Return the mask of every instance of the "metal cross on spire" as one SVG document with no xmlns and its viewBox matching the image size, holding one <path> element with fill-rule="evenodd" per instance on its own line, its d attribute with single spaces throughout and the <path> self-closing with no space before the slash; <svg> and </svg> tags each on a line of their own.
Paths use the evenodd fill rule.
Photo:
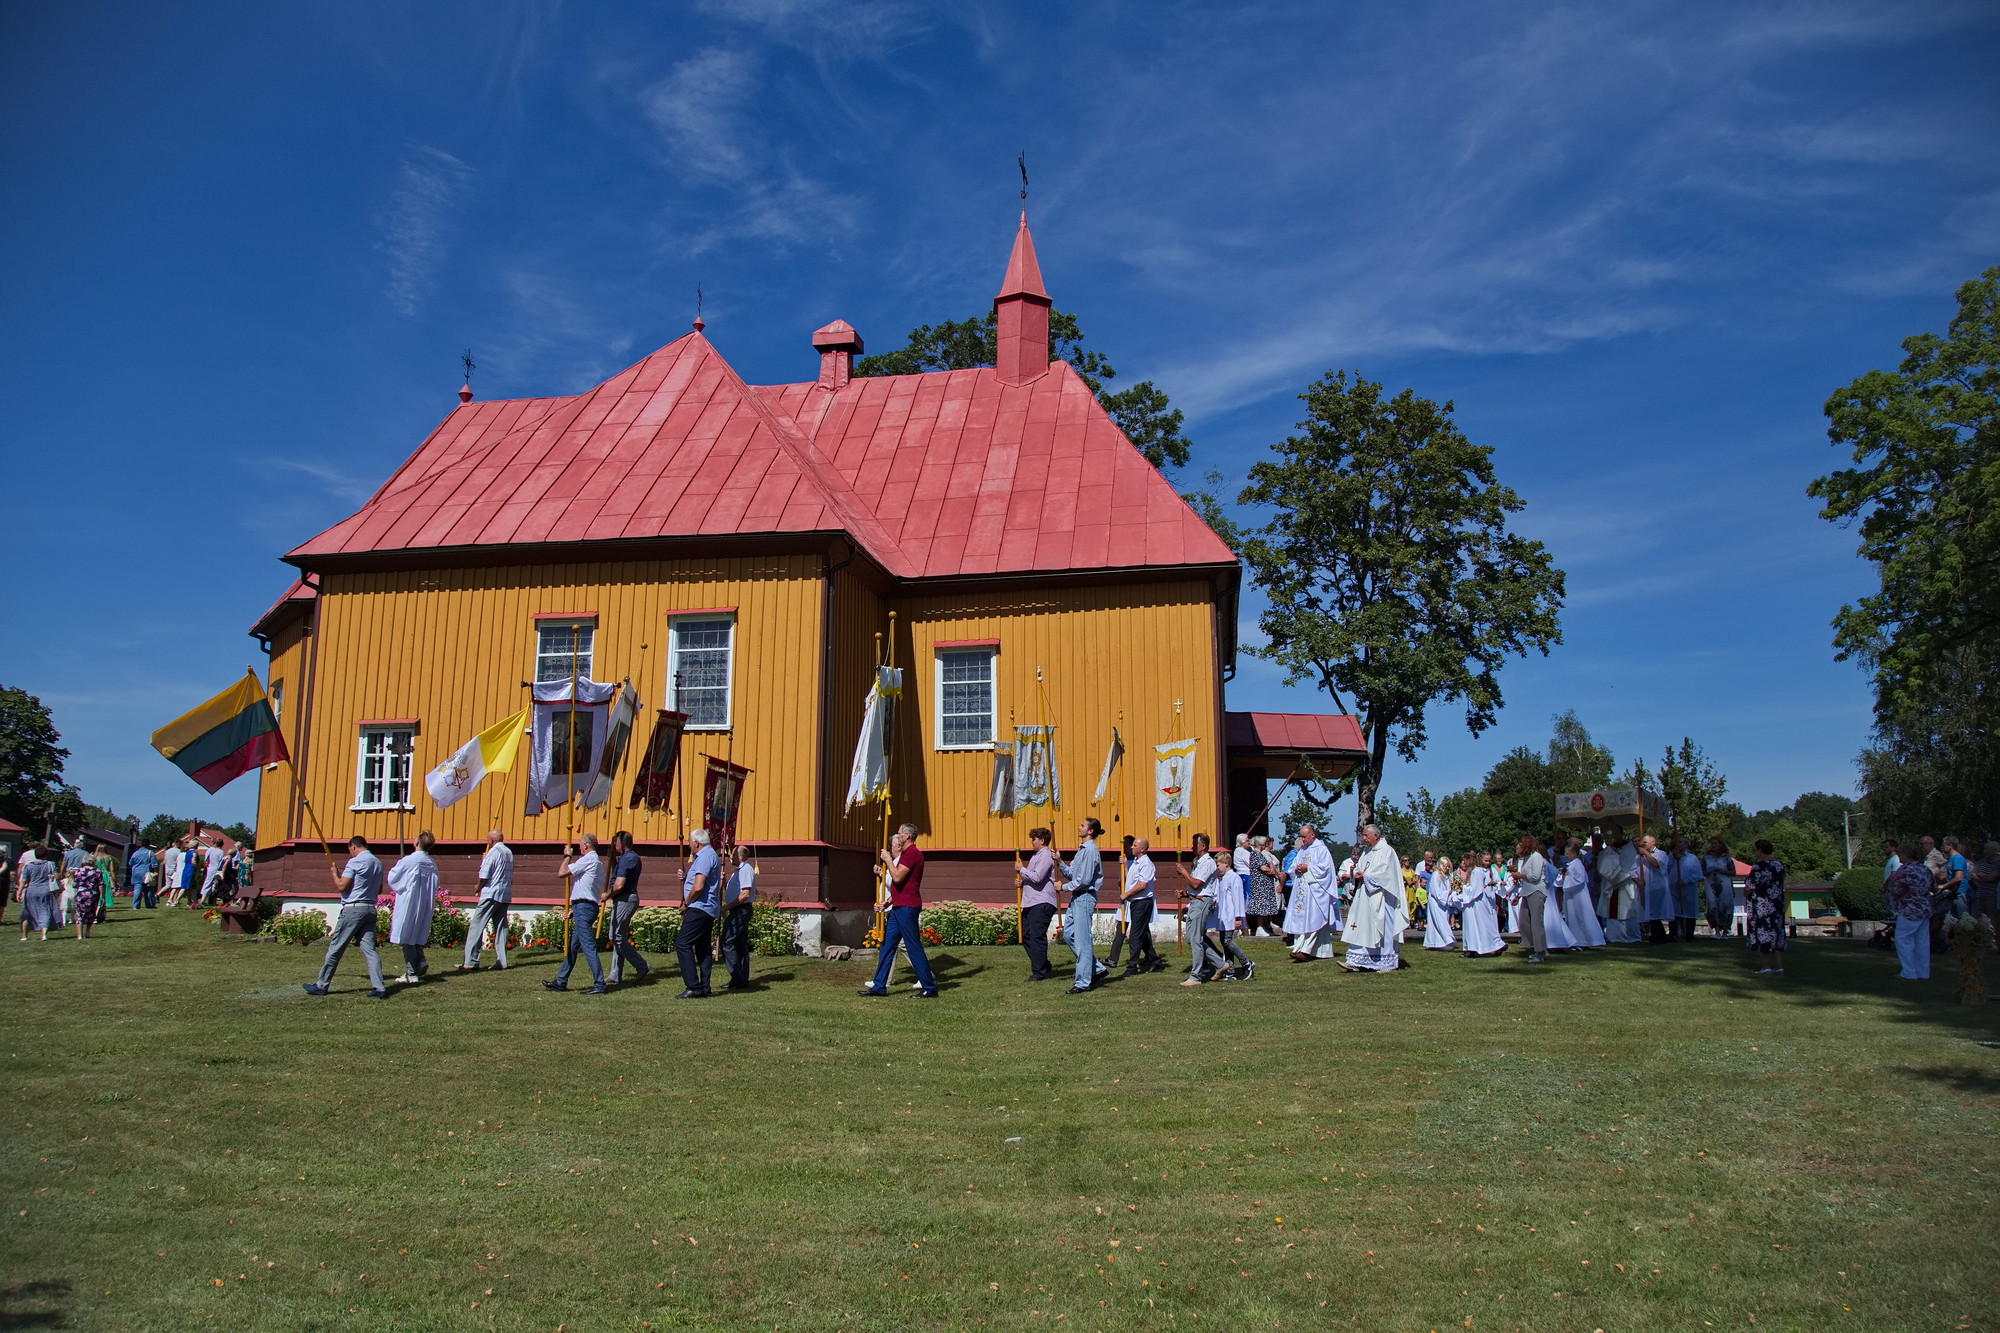
<svg viewBox="0 0 2000 1333">
<path fill-rule="evenodd" d="M 1017 158 L 1017 165 L 1020 171 L 1021 181 L 1020 197 L 1024 205 L 1028 195 L 1028 176 L 1025 166 L 1025 152 L 1023 151 Z"/>
<path fill-rule="evenodd" d="M 697 305 L 696 315 L 692 326 L 696 331 L 700 331 L 706 327 L 702 312 L 703 306 L 703 292 L 699 283 L 696 290 Z"/>
<path fill-rule="evenodd" d="M 469 387 L 472 374 L 476 366 L 471 352 L 468 347 L 462 355 L 461 360 L 464 370 L 464 382 Z"/>
</svg>

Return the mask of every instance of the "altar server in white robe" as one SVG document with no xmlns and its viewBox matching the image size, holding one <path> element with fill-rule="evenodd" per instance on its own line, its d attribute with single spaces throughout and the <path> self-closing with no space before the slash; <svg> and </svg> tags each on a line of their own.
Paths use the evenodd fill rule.
<svg viewBox="0 0 2000 1333">
<path fill-rule="evenodd" d="M 1646 944 L 1666 943 L 1674 914 L 1674 900 L 1670 858 L 1659 846 L 1655 836 L 1647 835 L 1641 839 L 1638 863 L 1641 908 L 1642 938 Z"/>
<path fill-rule="evenodd" d="M 1440 859 L 1428 874 L 1426 885 L 1427 901 L 1425 934 L 1422 946 L 1428 950 L 1451 950 L 1457 947 L 1457 937 L 1451 926 L 1450 915 L 1459 910 L 1454 880 L 1452 862 L 1449 857 Z"/>
<path fill-rule="evenodd" d="M 1503 860 L 1496 863 L 1496 900 L 1504 905 L 1506 921 L 1504 933 L 1520 937 L 1522 930 L 1520 910 L 1522 890 L 1513 864 Z"/>
<path fill-rule="evenodd" d="M 1597 869 L 1600 893 L 1599 911 L 1603 921 L 1603 932 L 1607 943 L 1615 944 L 1636 942 L 1638 935 L 1636 908 L 1638 865 L 1638 850 L 1620 828 L 1614 828 L 1611 842 L 1599 855 Z"/>
<path fill-rule="evenodd" d="M 1544 861 L 1544 884 L 1543 925 L 1547 951 L 1567 951 L 1577 948 L 1575 937 L 1569 929 L 1561 909 L 1559 888 L 1566 865 L 1562 849 L 1552 848 L 1551 853 Z"/>
<path fill-rule="evenodd" d="M 418 835 L 415 851 L 397 861 L 387 874 L 387 884 L 394 897 L 390 936 L 391 943 L 401 946 L 407 972 L 399 979 L 406 984 L 417 984 L 429 970 L 425 950 L 430 935 L 438 880 L 437 868 L 430 852 L 434 844 L 433 836 L 427 829 Z"/>
<path fill-rule="evenodd" d="M 1332 904 L 1336 871 L 1333 857 L 1313 825 L 1301 825 L 1299 836 L 1299 855 L 1291 868 L 1293 889 L 1284 924 L 1284 932 L 1293 937 L 1291 958 L 1300 963 L 1333 956 L 1335 916 Z"/>
<path fill-rule="evenodd" d="M 1357 859 L 1355 892 L 1342 938 L 1348 949 L 1341 966 L 1349 972 L 1381 972 L 1399 969 L 1398 946 L 1410 922 L 1410 908 L 1399 857 L 1373 824 L 1361 829 L 1362 849 Z"/>
<path fill-rule="evenodd" d="M 1606 942 L 1590 897 L 1588 860 L 1586 851 L 1577 839 L 1571 839 L 1566 848 L 1567 861 L 1558 885 L 1561 914 L 1578 949 L 1602 947 Z"/>
<path fill-rule="evenodd" d="M 1465 956 L 1493 956 L 1505 951 L 1506 945 L 1499 932 L 1496 908 L 1496 881 L 1490 868 L 1484 864 L 1478 864 L 1470 871 L 1461 900 L 1461 923 L 1463 934 L 1463 952 Z M 1484 862 L 1491 854 L 1481 854 L 1479 861 Z"/>
</svg>

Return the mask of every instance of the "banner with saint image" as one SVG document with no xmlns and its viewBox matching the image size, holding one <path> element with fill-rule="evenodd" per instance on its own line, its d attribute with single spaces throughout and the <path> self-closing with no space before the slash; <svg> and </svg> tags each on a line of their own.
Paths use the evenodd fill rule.
<svg viewBox="0 0 2000 1333">
<path fill-rule="evenodd" d="M 704 806 L 703 823 L 709 833 L 712 846 L 721 851 L 735 844 L 738 818 L 741 808 L 744 782 L 751 773 L 751 769 L 707 756 L 707 771 L 704 783 Z"/>
<path fill-rule="evenodd" d="M 635 778 L 628 808 L 659 812 L 671 804 L 682 736 L 688 720 L 688 714 L 674 710 L 656 710 L 656 720 Z"/>
</svg>

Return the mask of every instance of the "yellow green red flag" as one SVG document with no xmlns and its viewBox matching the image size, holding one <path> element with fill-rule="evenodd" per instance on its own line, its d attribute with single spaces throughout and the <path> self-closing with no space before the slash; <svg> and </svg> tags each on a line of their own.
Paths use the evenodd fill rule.
<svg viewBox="0 0 2000 1333">
<path fill-rule="evenodd" d="M 212 794 L 239 775 L 265 764 L 287 760 L 289 755 L 264 688 L 252 670 L 242 680 L 153 733 L 152 746 Z"/>
</svg>

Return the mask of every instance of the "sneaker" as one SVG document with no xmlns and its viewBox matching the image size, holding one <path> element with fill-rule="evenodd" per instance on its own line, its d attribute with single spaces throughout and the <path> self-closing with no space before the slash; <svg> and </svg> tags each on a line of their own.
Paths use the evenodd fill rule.
<svg viewBox="0 0 2000 1333">
<path fill-rule="evenodd" d="M 308 995 L 321 996 L 329 995 L 329 988 L 315 983 L 303 983 L 302 988 Z M 26 942 L 25 937 L 22 942 Z"/>
<path fill-rule="evenodd" d="M 1255 962 L 1244 963 L 1239 970 L 1236 980 L 1247 981 L 1253 979 L 1255 974 Z"/>
</svg>

